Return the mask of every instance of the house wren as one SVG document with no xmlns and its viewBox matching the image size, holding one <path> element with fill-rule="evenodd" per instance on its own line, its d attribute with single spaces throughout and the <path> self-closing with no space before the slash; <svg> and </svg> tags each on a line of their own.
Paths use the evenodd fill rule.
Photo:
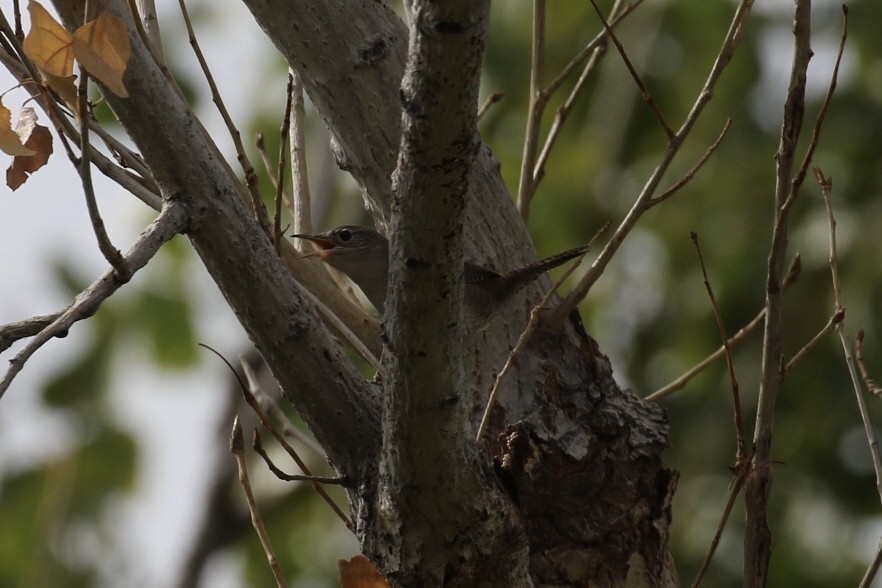
<svg viewBox="0 0 882 588">
<path fill-rule="evenodd" d="M 306 255 L 318 257 L 346 275 L 356 283 L 368 299 L 379 311 L 383 312 L 387 293 L 389 258 L 388 240 L 373 229 L 355 225 L 344 225 L 327 232 L 314 235 L 295 234 L 291 236 L 316 243 L 320 250 Z M 464 263 L 465 295 L 464 303 L 466 319 L 472 325 L 484 326 L 504 303 L 523 287 L 550 270 L 584 254 L 588 249 L 587 245 L 565 251 L 534 263 L 523 266 L 502 274 L 468 262 Z"/>
</svg>

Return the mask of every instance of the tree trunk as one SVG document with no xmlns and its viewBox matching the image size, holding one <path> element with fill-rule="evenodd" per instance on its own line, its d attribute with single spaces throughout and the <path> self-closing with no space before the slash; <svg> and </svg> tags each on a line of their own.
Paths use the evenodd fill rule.
<svg viewBox="0 0 882 588">
<path fill-rule="evenodd" d="M 441 345 L 412 321 L 386 317 L 393 348 L 387 362 L 385 391 L 361 377 L 321 323 L 298 282 L 300 270 L 284 265 L 245 204 L 245 190 L 166 74 L 155 62 L 131 25 L 133 53 L 124 77 L 130 99 L 104 94 L 151 169 L 165 199 L 180 201 L 190 214 L 189 239 L 290 400 L 324 446 L 334 467 L 354 481 L 348 496 L 364 551 L 396 585 L 674 586 L 678 581 L 666 544 L 677 474 L 663 467 L 660 456 L 669 441 L 663 409 L 617 387 L 608 361 L 575 315 L 558 328 L 546 327 L 536 333 L 503 387 L 482 444 L 472 442 L 493 380 L 549 281 L 542 279 L 519 295 L 488 328 L 440 357 L 453 360 L 441 389 L 434 389 L 439 372 L 425 372 L 412 351 Z M 408 29 L 383 2 L 287 0 L 245 0 L 260 25 L 303 79 L 306 90 L 331 131 L 338 163 L 356 178 L 380 229 L 404 227 L 392 236 L 392 257 L 404 260 L 415 251 L 440 265 L 434 277 L 454 285 L 452 297 L 431 324 L 457 316 L 460 294 L 452 280 L 464 246 L 466 259 L 504 270 L 537 258 L 529 235 L 508 194 L 490 150 L 477 142 L 463 157 L 462 203 L 451 205 L 450 214 L 465 206 L 464 222 L 445 217 L 432 226 L 453 228 L 453 244 L 442 250 L 439 232 L 415 241 L 420 211 L 393 216 L 393 171 L 407 169 L 432 143 L 419 143 L 419 152 L 400 152 L 403 118 L 435 129 L 462 124 L 467 113 L 450 120 L 435 119 L 425 92 L 401 93 L 406 61 L 415 59 L 420 37 L 434 31 L 421 29 L 408 47 Z M 473 40 L 482 9 L 460 4 L 456 18 L 428 20 L 417 4 L 412 23 L 436 23 L 435 34 Z M 407 448 L 400 444 L 429 440 L 400 435 L 433 426 L 445 418 L 450 428 L 433 431 L 437 454 L 427 454 L 425 444 Z M 81 20 L 83 1 L 55 0 L 67 27 Z M 446 403 L 417 407 L 421 385 L 436 401 L 443 390 L 457 392 Z M 130 21 L 126 1 L 108 0 L 110 9 Z M 392 300 L 409 278 L 393 271 Z M 477 94 L 477 74 L 463 87 L 468 101 Z M 448 477 L 454 464 L 469 464 L 469 469 Z M 404 300 L 398 310 L 416 307 Z M 456 326 L 451 341 L 460 341 Z"/>
</svg>

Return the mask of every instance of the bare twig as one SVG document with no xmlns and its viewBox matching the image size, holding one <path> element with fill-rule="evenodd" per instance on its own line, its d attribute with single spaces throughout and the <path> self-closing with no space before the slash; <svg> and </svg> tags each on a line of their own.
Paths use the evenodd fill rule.
<svg viewBox="0 0 882 588">
<path fill-rule="evenodd" d="M 647 103 L 669 140 L 670 141 L 674 140 L 675 134 L 673 130 L 667 122 L 662 112 L 631 62 L 623 46 L 616 36 L 594 0 L 590 1 L 594 8 L 604 27 L 616 47 L 631 75 L 641 92 L 643 98 Z"/>
<path fill-rule="evenodd" d="M 691 588 L 698 588 L 706 572 L 718 546 L 723 532 L 730 516 L 736 500 L 745 482 L 749 469 L 746 465 L 738 470 L 729 490 L 729 496 L 709 547 L 705 557 L 696 575 L 695 580 L 691 583 Z"/>
<path fill-rule="evenodd" d="M 789 87 L 784 109 L 784 115 L 779 146 L 776 156 L 777 168 L 775 194 L 775 211 L 766 282 L 766 317 L 764 328 L 761 376 L 754 439 L 754 472 L 747 482 L 746 495 L 747 526 L 744 542 L 744 581 L 746 587 L 757 588 L 767 585 L 768 568 L 771 555 L 771 533 L 767 521 L 772 475 L 770 467 L 772 432 L 777 395 L 783 376 L 782 336 L 780 283 L 788 237 L 788 209 L 785 205 L 791 190 L 792 169 L 796 147 L 803 122 L 806 73 L 812 53 L 810 46 L 810 3 L 806 0 L 797 0 L 794 21 L 794 53 Z"/>
<path fill-rule="evenodd" d="M 878 443 L 861 387 L 857 366 L 851 351 L 851 347 L 842 322 L 838 322 L 835 328 L 840 338 L 844 353 L 844 358 L 849 371 L 855 393 L 858 406 L 872 458 L 876 477 L 877 492 L 882 503 L 882 461 Z M 821 170 L 816 167 L 814 171 L 823 196 L 828 218 L 829 228 L 829 261 L 834 299 L 834 308 L 838 312 L 844 308 L 842 303 L 843 299 L 839 271 L 835 229 L 836 225 L 832 203 L 832 179 L 824 176 Z"/>
<path fill-rule="evenodd" d="M 584 67 L 576 83 L 567 98 L 558 108 L 542 149 L 533 168 L 531 182 L 533 195 L 544 176 L 546 166 L 553 148 L 578 98 L 581 94 L 590 76 L 594 71 L 606 49 L 606 44 L 599 44 L 594 50 Z"/>
<path fill-rule="evenodd" d="M 225 363 L 240 382 L 240 388 L 246 401 L 258 417 L 261 422 L 294 461 L 306 475 L 312 475 L 308 467 L 293 448 L 278 431 L 249 388 L 240 379 L 238 374 L 229 362 L 219 352 L 207 345 L 200 343 L 199 345 L 213 353 Z M 321 485 L 313 483 L 313 487 L 319 495 L 331 508 L 350 530 L 354 530 L 352 523 L 327 493 Z"/>
<path fill-rule="evenodd" d="M 504 96 L 504 92 L 493 92 L 488 96 L 480 107 L 477 115 L 479 120 L 483 117 L 492 106 L 502 100 Z"/>
<path fill-rule="evenodd" d="M 572 106 L 584 87 L 588 76 L 593 70 L 599 58 L 604 52 L 604 44 L 609 36 L 606 29 L 596 36 L 580 53 L 576 55 L 551 84 L 543 89 L 545 33 L 544 23 L 545 15 L 545 0 L 537 0 L 534 4 L 533 39 L 530 98 L 517 200 L 517 205 L 523 219 L 528 219 L 530 206 L 540 181 L 551 150 Z M 584 67 L 580 77 L 565 103 L 558 110 L 554 122 L 538 159 L 536 155 L 538 149 L 540 125 L 546 107 L 550 99 L 563 83 L 589 55 L 592 60 Z M 616 0 L 610 12 L 613 27 L 643 0 L 637 0 L 622 11 L 620 7 L 622 0 Z"/>
<path fill-rule="evenodd" d="M 862 346 L 865 334 L 863 328 L 857 332 L 855 347 L 855 355 L 858 368 L 865 385 L 870 393 L 877 397 L 882 395 L 882 390 L 869 375 L 863 360 L 863 351 Z"/>
<path fill-rule="evenodd" d="M 288 585 L 272 547 L 272 545 L 258 510 L 248 476 L 242 428 L 237 415 L 234 420 L 230 441 L 230 450 L 235 457 L 238 469 L 238 478 L 243 489 L 251 516 L 252 524 L 258 536 L 277 584 L 278 588 L 286 588 Z"/>
<path fill-rule="evenodd" d="M 0 325 L 0 352 L 4 351 L 17 341 L 29 337 L 34 336 L 47 327 L 61 316 L 62 312 L 57 312 L 52 314 L 46 315 L 34 316 L 24 320 Z"/>
<path fill-rule="evenodd" d="M 10 365 L 0 382 L 0 399 L 8 389 L 13 380 L 31 356 L 51 338 L 66 335 L 70 327 L 76 322 L 94 315 L 103 301 L 109 297 L 126 282 L 120 278 L 117 272 L 111 269 L 77 296 L 76 300 L 55 319 L 52 323 L 42 330 L 10 361 Z M 189 220 L 185 210 L 173 200 L 169 200 L 158 217 L 147 228 L 124 256 L 127 267 L 134 273 L 142 268 L 157 252 L 163 244 L 185 229 Z"/>
<path fill-rule="evenodd" d="M 257 131 L 255 139 L 255 145 L 267 176 L 273 186 L 274 190 L 278 190 L 280 186 L 276 177 L 276 169 L 266 150 L 265 139 L 263 133 Z M 293 213 L 294 205 L 290 194 L 283 184 L 281 189 L 284 202 L 289 211 Z"/>
<path fill-rule="evenodd" d="M 91 166 L 89 155 L 88 94 L 88 84 L 89 76 L 87 71 L 81 67 L 80 72 L 81 76 L 78 91 L 78 102 L 80 125 L 80 156 L 77 168 L 82 183 L 88 211 L 92 226 L 100 249 L 105 258 L 118 274 L 121 281 L 126 283 L 131 277 L 131 271 L 127 266 L 120 251 L 112 244 L 107 233 L 98 208 L 91 176 Z"/>
<path fill-rule="evenodd" d="M 253 430 L 252 447 L 263 459 L 267 466 L 278 479 L 285 481 L 305 481 L 319 484 L 338 485 L 344 486 L 348 484 L 347 480 L 343 477 L 339 476 L 333 477 L 328 477 L 309 475 L 303 475 L 289 474 L 283 471 L 274 464 L 262 445 L 260 435 L 257 429 Z"/>
<path fill-rule="evenodd" d="M 226 125 L 234 144 L 237 154 L 237 158 L 245 175 L 245 183 L 250 196 L 252 208 L 256 218 L 264 231 L 268 236 L 272 235 L 269 219 L 258 190 L 258 179 L 253 167 L 245 152 L 240 133 L 236 127 L 224 103 L 196 38 L 184 0 L 179 0 L 180 9 L 187 29 L 189 41 L 193 49 L 210 89 L 213 100 Z"/>
<path fill-rule="evenodd" d="M 663 387 L 646 396 L 645 400 L 659 401 L 676 391 L 684 388 L 689 381 L 717 360 L 725 356 L 725 347 L 721 346 L 714 352 L 676 379 Z M 754 318 L 726 341 L 732 349 L 737 346 L 763 322 L 765 315 L 764 307 Z M 801 268 L 800 256 L 796 255 L 793 260 L 783 283 L 783 291 L 787 291 L 791 285 L 797 281 Z"/>
<path fill-rule="evenodd" d="M 754 435 L 753 471 L 747 482 L 745 504 L 747 521 L 744 542 L 744 584 L 750 588 L 767 585 L 772 546 L 772 539 L 767 519 L 772 483 L 771 457 L 773 426 L 778 392 L 785 374 L 782 346 L 782 300 L 780 285 L 789 232 L 789 212 L 798 195 L 820 131 L 826 108 L 822 109 L 816 122 L 812 140 L 798 173 L 792 174 L 796 150 L 804 119 L 806 79 L 808 66 L 813 54 L 811 47 L 811 0 L 796 0 L 793 26 L 794 46 L 790 80 L 786 99 L 779 146 L 775 157 L 777 165 L 774 207 L 775 213 L 769 257 L 766 285 L 766 318 L 764 332 L 760 383 Z M 826 102 L 829 100 L 836 82 L 838 64 L 834 69 Z M 842 309 L 837 305 L 835 313 Z"/>
<path fill-rule="evenodd" d="M 532 309 L 528 323 L 522 332 L 499 373 L 496 377 L 481 420 L 476 436 L 476 441 L 480 442 L 489 423 L 489 419 L 496 401 L 501 384 L 508 373 L 525 347 L 527 342 L 539 325 L 541 314 L 551 297 L 580 264 L 585 254 L 576 259 L 575 263 L 571 264 L 560 278 L 536 306 Z M 611 223 L 607 222 L 591 239 L 589 246 L 608 229 Z"/>
<path fill-rule="evenodd" d="M 789 373 L 808 353 L 812 349 L 828 334 L 832 332 L 835 328 L 845 318 L 845 310 L 840 308 L 836 310 L 822 329 L 793 356 L 784 367 L 784 374 Z"/>
<path fill-rule="evenodd" d="M 730 128 L 732 122 L 731 118 L 727 118 L 721 133 L 700 159 L 682 178 L 660 195 L 650 199 L 647 208 L 650 208 L 659 204 L 666 200 L 686 185 L 697 173 L 719 146 Z"/>
<path fill-rule="evenodd" d="M 583 49 L 581 49 L 559 73 L 557 77 L 545 88 L 545 92 L 550 95 L 554 94 L 565 81 L 602 45 L 606 42 L 608 36 L 606 28 L 597 34 Z M 610 11 L 609 22 L 611 28 L 615 29 L 618 24 L 641 4 L 644 0 L 635 0 L 620 10 L 620 2 L 616 2 Z"/>
<path fill-rule="evenodd" d="M 697 234 L 693 231 L 690 235 L 696 249 L 705 285 L 723 344 L 733 397 L 733 411 L 736 436 L 736 468 L 741 469 L 746 460 L 744 429 L 738 381 L 734 369 L 734 363 L 725 328 L 711 285 L 708 278 Z"/>
<path fill-rule="evenodd" d="M 293 75 L 289 73 L 288 81 L 286 91 L 286 103 L 282 123 L 280 129 L 280 134 L 277 173 L 275 184 L 276 190 L 274 201 L 275 206 L 274 210 L 273 239 L 277 254 L 281 255 L 282 230 L 281 223 L 282 199 L 284 180 L 284 172 L 286 165 L 285 144 L 291 120 L 291 116 L 294 80 Z"/>
<path fill-rule="evenodd" d="M 530 74 L 530 103 L 523 150 L 517 200 L 518 209 L 525 224 L 529 217 L 530 204 L 534 190 L 532 186 L 533 168 L 538 144 L 540 127 L 543 111 L 548 98 L 542 91 L 545 63 L 544 55 L 545 51 L 545 27 L 546 5 L 545 0 L 533 0 L 532 44 Z"/>
<path fill-rule="evenodd" d="M 800 168 L 792 180 L 790 193 L 784 207 L 789 208 L 798 194 L 812 160 L 813 154 L 818 144 L 822 127 L 834 92 L 837 85 L 838 74 L 848 33 L 848 8 L 843 3 L 843 26 L 837 56 L 829 85 L 824 100 L 817 116 L 810 140 Z"/>
<path fill-rule="evenodd" d="M 859 585 L 858 588 L 870 588 L 874 578 L 882 564 L 882 538 L 880 540 L 875 556 Z"/>
<path fill-rule="evenodd" d="M 325 460 L 327 459 L 326 454 L 316 441 L 293 425 L 288 417 L 281 409 L 272 397 L 267 394 L 259 384 L 257 376 L 246 356 L 239 355 L 239 362 L 246 379 L 248 388 L 260 404 L 262 408 L 280 424 L 284 434 L 307 446 L 314 452 Z"/>
<path fill-rule="evenodd" d="M 658 164 L 627 214 L 577 286 L 554 312 L 551 322 L 561 322 L 578 305 L 601 275 L 627 236 L 650 204 L 652 196 L 674 157 L 712 96 L 716 83 L 731 60 L 739 43 L 744 24 L 753 4 L 753 0 L 742 0 L 736 10 L 724 41 L 704 85 L 690 111 L 680 128 L 670 141 Z"/>
</svg>

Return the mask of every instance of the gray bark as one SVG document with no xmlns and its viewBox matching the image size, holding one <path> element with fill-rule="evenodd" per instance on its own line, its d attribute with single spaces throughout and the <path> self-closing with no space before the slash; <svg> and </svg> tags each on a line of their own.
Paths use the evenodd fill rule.
<svg viewBox="0 0 882 588">
<path fill-rule="evenodd" d="M 494 574 L 503 583 L 561 586 L 668 586 L 677 583 L 666 541 L 676 475 L 662 466 L 660 455 L 667 444 L 667 423 L 660 408 L 616 387 L 609 363 L 575 316 L 562 327 L 537 333 L 502 392 L 484 444 L 470 442 L 493 379 L 527 319 L 529 309 L 549 283 L 544 279 L 517 297 L 490 327 L 456 351 L 425 339 L 432 336 L 398 314 L 389 323 L 393 348 L 385 394 L 360 376 L 319 321 L 287 266 L 282 262 L 244 204 L 242 186 L 182 98 L 133 33 L 133 55 L 124 80 L 132 98 L 106 97 L 143 155 L 165 197 L 177 199 L 189 210 L 191 242 L 289 398 L 323 444 L 334 467 L 357 482 L 348 496 L 365 552 L 396 585 L 492 585 Z M 451 298 L 431 320 L 435 326 L 460 315 L 461 285 L 452 280 L 461 257 L 460 226 L 468 259 L 503 270 L 536 258 L 536 252 L 500 178 L 495 159 L 485 146 L 467 147 L 453 192 L 456 199 L 435 224 L 424 224 L 428 208 L 393 217 L 392 170 L 406 171 L 433 144 L 417 141 L 419 153 L 399 152 L 402 133 L 401 82 L 408 53 L 408 31 L 394 12 L 382 2 L 285 0 L 245 0 L 258 22 L 302 78 L 308 94 L 331 131 L 339 164 L 358 180 L 380 229 L 402 227 L 392 237 L 392 258 L 426 260 L 436 269 L 410 299 L 400 289 L 419 280 L 401 270 L 394 273 L 391 305 L 399 314 L 431 301 L 430 295 L 450 286 Z M 405 119 L 416 125 L 415 114 L 434 111 L 421 92 L 405 95 Z M 446 418 L 450 428 L 415 438 L 423 452 L 396 453 L 422 429 L 434 426 Z M 419 388 L 443 372 L 425 372 L 446 361 L 454 362 L 438 387 L 421 400 Z M 56 5 L 68 24 L 82 14 L 81 1 L 57 0 Z M 467 114 L 457 111 L 454 120 L 419 119 L 430 127 L 468 125 Z M 400 175 L 398 198 L 417 189 L 438 190 L 437 181 L 419 187 Z M 443 59 L 423 64 L 429 80 L 445 71 Z M 416 240 L 419 227 L 454 231 L 446 244 L 438 231 Z M 445 391 L 452 406 L 407 404 L 442 398 Z M 473 102 L 477 85 L 462 89 L 461 103 Z M 392 495 L 395 501 L 391 517 L 378 506 Z M 414 544 L 429 548 L 420 570 Z M 424 362 L 419 354 L 421 343 L 437 354 Z M 425 448 L 430 439 L 438 444 L 439 460 Z M 128 12 L 124 1 L 110 3 L 119 15 Z M 470 468 L 448 475 L 456 463 Z M 420 486 L 394 486 L 417 479 Z M 464 223 L 456 216 L 465 204 Z"/>
</svg>

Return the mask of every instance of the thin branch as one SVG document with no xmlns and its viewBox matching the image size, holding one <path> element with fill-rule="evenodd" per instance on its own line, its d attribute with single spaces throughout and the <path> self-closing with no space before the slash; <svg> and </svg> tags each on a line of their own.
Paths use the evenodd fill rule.
<svg viewBox="0 0 882 588">
<path fill-rule="evenodd" d="M 690 111 L 679 130 L 670 141 L 657 166 L 646 183 L 629 211 L 612 236 L 579 283 L 554 312 L 550 321 L 560 323 L 587 295 L 590 289 L 599 278 L 625 239 L 642 215 L 647 210 L 653 194 L 677 152 L 712 96 L 717 82 L 731 60 L 740 41 L 743 26 L 753 4 L 753 0 L 742 0 L 736 10 L 724 41 L 703 87 Z"/>
<path fill-rule="evenodd" d="M 291 445 L 287 442 L 282 434 L 278 431 L 249 388 L 242 384 L 241 389 L 246 401 L 258 417 L 261 422 L 294 461 L 306 475 L 311 475 L 310 470 Z M 352 523 L 323 488 L 318 484 L 313 484 L 314 489 L 331 508 L 350 530 L 355 531 Z M 223 355 L 210 347 L 200 343 L 201 346 L 214 353 L 225 363 L 230 367 L 234 374 L 238 375 Z"/>
<path fill-rule="evenodd" d="M 882 462 L 878 443 L 860 383 L 855 360 L 851 355 L 849 341 L 840 322 L 835 326 L 843 347 L 845 361 L 848 368 L 873 462 L 876 479 L 877 492 L 882 502 Z M 820 169 L 816 167 L 814 171 L 816 179 L 820 185 L 828 217 L 830 249 L 829 258 L 834 297 L 834 305 L 837 310 L 842 309 L 842 296 L 838 268 L 838 259 L 835 234 L 835 228 L 836 224 L 832 204 L 832 180 L 824 176 Z M 860 584 L 860 588 L 869 588 L 882 562 L 882 542 L 877 553 L 867 570 Z M 862 340 L 862 333 L 857 338 Z"/>
<path fill-rule="evenodd" d="M 504 96 L 504 92 L 494 92 L 487 96 L 487 97 L 480 107 L 477 115 L 479 120 L 483 117 L 492 106 L 502 100 Z"/>
<path fill-rule="evenodd" d="M 697 573 L 695 580 L 691 583 L 691 588 L 698 588 L 706 572 L 718 546 L 723 532 L 728 521 L 737 498 L 744 485 L 749 469 L 746 465 L 739 469 L 729 491 L 729 496 L 709 547 L 705 557 Z"/>
<path fill-rule="evenodd" d="M 880 540 L 875 556 L 859 585 L 858 588 L 870 588 L 877 573 L 882 563 L 882 538 Z"/>
<path fill-rule="evenodd" d="M 631 75 L 641 92 L 643 98 L 647 103 L 659 123 L 667 136 L 669 141 L 673 141 L 675 134 L 673 130 L 667 122 L 663 114 L 648 89 L 643 82 L 628 56 L 623 46 L 616 36 L 594 0 L 590 1 L 595 10 L 610 38 L 615 45 Z"/>
<path fill-rule="evenodd" d="M 24 320 L 0 325 L 0 354 L 7 349 L 16 341 L 36 335 L 60 317 L 62 313 L 60 311 L 53 314 L 34 316 Z"/>
<path fill-rule="evenodd" d="M 261 438 L 258 430 L 255 428 L 253 432 L 252 447 L 263 459 L 267 466 L 278 479 L 285 481 L 304 481 L 319 484 L 336 485 L 345 486 L 350 485 L 349 481 L 343 476 L 328 477 L 309 475 L 305 475 L 289 474 L 283 471 L 274 464 L 262 445 Z"/>
<path fill-rule="evenodd" d="M 551 95 L 555 93 L 559 88 L 575 71 L 590 56 L 595 53 L 597 49 L 607 42 L 608 34 L 606 28 L 597 34 L 585 47 L 576 54 L 566 66 L 562 69 L 558 75 L 545 89 L 545 93 Z M 620 6 L 621 2 L 617 0 L 613 7 L 610 11 L 609 22 L 611 28 L 615 29 L 618 24 L 641 4 L 644 0 L 635 0 L 620 10 Z"/>
<path fill-rule="evenodd" d="M 732 120 L 731 118 L 727 118 L 722 130 L 712 145 L 708 148 L 700 159 L 685 175 L 667 190 L 660 195 L 650 199 L 647 208 L 660 204 L 685 186 L 697 173 L 719 146 L 730 128 Z"/>
<path fill-rule="evenodd" d="M 277 584 L 278 588 L 287 588 L 288 585 L 272 547 L 272 545 L 258 510 L 250 483 L 247 470 L 247 461 L 245 457 L 244 445 L 242 428 L 237 415 L 234 420 L 230 441 L 230 451 L 234 455 L 238 469 L 238 478 L 243 489 L 251 516 L 252 524 L 258 536 Z"/>
<path fill-rule="evenodd" d="M 52 323 L 42 330 L 11 360 L 9 367 L 0 381 L 0 400 L 8 389 L 15 377 L 21 370 L 32 355 L 49 340 L 55 337 L 65 336 L 73 324 L 95 314 L 102 302 L 119 289 L 128 280 L 121 280 L 116 270 L 111 269 L 77 296 L 76 300 L 55 319 Z M 126 264 L 133 274 L 146 265 L 163 244 L 185 229 L 189 220 L 185 210 L 172 199 L 167 202 L 157 219 L 150 224 L 124 256 Z"/>
<path fill-rule="evenodd" d="M 311 203 L 306 155 L 305 125 L 306 127 L 303 85 L 299 73 L 292 69 L 289 74 L 292 81 L 291 91 L 293 100 L 292 105 L 292 121 L 289 133 L 289 139 L 291 154 L 292 180 L 292 187 L 294 195 L 294 200 L 292 212 L 294 232 L 302 234 L 312 234 Z"/>
<path fill-rule="evenodd" d="M 253 167 L 245 152 L 240 133 L 236 127 L 225 105 L 196 38 L 184 0 L 179 0 L 179 4 L 188 34 L 189 41 L 193 49 L 210 89 L 213 100 L 226 125 L 234 144 L 237 154 L 237 158 L 245 175 L 245 183 L 249 193 L 254 214 L 264 232 L 269 236 L 272 232 L 267 214 L 258 190 L 258 179 Z"/>
<path fill-rule="evenodd" d="M 841 323 L 845 316 L 845 310 L 841 308 L 836 310 L 822 329 L 807 343 L 798 351 L 784 367 L 784 374 L 789 373 L 808 353 L 812 349 L 827 335 L 833 331 L 839 323 Z"/>
<path fill-rule="evenodd" d="M 289 418 L 281 409 L 272 397 L 267 394 L 260 385 L 257 376 L 246 357 L 239 355 L 239 363 L 247 380 L 247 386 L 261 406 L 277 422 L 281 424 L 282 432 L 286 435 L 305 445 L 324 460 L 327 460 L 327 456 L 323 449 L 316 441 L 291 423 Z"/>
<path fill-rule="evenodd" d="M 754 450 L 753 461 L 754 469 L 747 482 L 745 495 L 746 527 L 744 539 L 744 584 L 746 588 L 759 588 L 767 585 L 772 549 L 772 537 L 767 518 L 771 496 L 772 478 L 771 458 L 774 420 L 778 395 L 784 376 L 782 309 L 783 304 L 780 286 L 789 236 L 789 211 L 798 193 L 801 183 L 800 172 L 793 176 L 795 155 L 805 116 L 805 96 L 808 65 L 813 55 L 811 47 L 811 0 L 796 0 L 793 24 L 794 41 L 792 63 L 776 160 L 776 177 L 771 241 L 768 258 L 766 284 L 766 318 L 764 327 L 761 372 L 753 440 Z"/>
<path fill-rule="evenodd" d="M 76 162 L 77 158 L 70 149 L 67 139 L 68 137 L 77 144 L 81 143 L 79 132 L 64 114 L 50 91 L 45 87 L 35 83 L 25 83 L 29 81 L 36 82 L 41 79 L 40 74 L 26 58 L 19 57 L 24 55 L 19 42 L 13 35 L 11 43 L 15 43 L 15 56 L 4 50 L 0 50 L 0 61 L 4 66 L 28 92 L 47 114 L 55 127 L 56 131 L 72 162 Z M 103 174 L 155 210 L 159 211 L 162 207 L 162 199 L 146 167 L 131 165 L 142 177 L 138 178 L 115 164 L 101 152 L 89 145 L 89 157 L 92 162 Z M 119 142 L 109 136 L 96 121 L 89 119 L 89 128 L 101 137 L 115 151 L 122 153 L 126 151 Z M 0 13 L 0 28 L 8 37 L 13 34 L 1 10 Z M 135 163 L 127 156 L 123 156 L 126 163 Z"/>
<path fill-rule="evenodd" d="M 542 92 L 544 74 L 545 32 L 546 0 L 533 0 L 532 43 L 530 75 L 530 103 L 523 150 L 517 200 L 517 206 L 524 222 L 528 221 L 531 201 L 534 192 L 532 171 L 534 164 L 539 138 L 540 126 L 543 112 L 549 96 Z"/>
<path fill-rule="evenodd" d="M 861 387 L 859 374 L 843 324 L 839 322 L 836 326 L 836 331 L 840 338 L 844 353 L 844 357 L 852 382 L 858 406 L 872 458 L 876 477 L 877 492 L 882 503 L 882 461 L 878 443 Z M 838 258 L 835 229 L 836 223 L 833 211 L 832 198 L 832 179 L 824 176 L 821 170 L 816 167 L 814 171 L 823 196 L 828 218 L 829 228 L 829 261 L 834 299 L 834 307 L 837 312 L 843 309 L 843 298 L 839 273 Z"/>
<path fill-rule="evenodd" d="M 507 374 L 513 366 L 529 340 L 539 325 L 542 311 L 545 310 L 551 297 L 580 264 L 584 256 L 584 253 L 571 264 L 560 278 L 536 306 L 532 309 L 528 323 L 522 332 L 499 373 L 496 377 L 481 420 L 476 436 L 476 441 L 480 443 L 486 429 L 502 383 Z M 608 230 L 611 223 L 607 222 L 592 238 L 589 243 L 589 247 L 597 238 Z"/>
<path fill-rule="evenodd" d="M 784 207 L 789 208 L 798 194 L 811 163 L 814 152 L 818 144 L 822 127 L 834 92 L 837 85 L 838 74 L 848 33 L 848 7 L 842 4 L 843 20 L 842 31 L 836 59 L 829 86 L 815 123 L 806 153 L 799 169 L 791 183 L 790 195 L 785 203 Z"/>
<path fill-rule="evenodd" d="M 855 344 L 855 355 L 858 368 L 865 385 L 870 393 L 877 397 L 882 395 L 882 390 L 869 375 L 868 371 L 865 366 L 863 358 L 863 351 L 862 346 L 865 334 L 863 329 L 858 331 Z"/>
<path fill-rule="evenodd" d="M 693 231 L 690 235 L 696 249 L 705 285 L 723 344 L 732 392 L 734 421 L 736 436 L 736 468 L 741 469 L 747 460 L 745 448 L 744 427 L 738 380 L 735 373 L 731 348 L 728 343 L 728 339 L 725 328 L 706 270 L 698 238 L 698 234 Z"/>
<path fill-rule="evenodd" d="M 277 253 L 281 256 L 282 230 L 281 223 L 282 197 L 284 182 L 284 172 L 286 164 L 285 144 L 291 120 L 292 101 L 293 91 L 293 75 L 289 73 L 288 81 L 286 91 L 286 103 L 280 133 L 277 173 L 275 184 L 276 188 L 274 199 L 275 208 L 274 209 L 273 240 Z"/>
<path fill-rule="evenodd" d="M 645 397 L 646 400 L 658 401 L 665 398 L 674 392 L 685 387 L 691 379 L 725 355 L 725 347 L 721 345 L 718 349 L 679 377 L 673 381 Z M 731 337 L 727 342 L 729 346 L 733 348 L 740 344 L 745 338 L 756 330 L 762 324 L 765 317 L 765 308 L 763 308 L 754 318 Z M 801 268 L 800 256 L 796 255 L 793 260 L 783 283 L 783 289 L 785 293 L 798 279 Z"/>
<path fill-rule="evenodd" d="M 542 179 L 549 155 L 576 99 L 581 93 L 590 74 L 594 69 L 599 59 L 605 52 L 605 44 L 608 38 L 608 30 L 603 30 L 567 64 L 554 81 L 545 88 L 541 88 L 541 81 L 544 76 L 544 52 L 545 40 L 544 19 L 545 9 L 543 0 L 541 7 L 534 3 L 533 50 L 533 64 L 531 70 L 531 88 L 527 127 L 525 135 L 517 202 L 518 209 L 525 220 L 529 217 L 529 209 L 539 183 Z M 558 110 L 540 155 L 536 158 L 541 120 L 550 99 L 565 81 L 589 56 L 591 57 L 566 101 Z M 611 24 L 613 28 L 643 0 L 637 0 L 624 9 L 620 10 L 622 0 L 616 0 L 610 11 Z"/>
<path fill-rule="evenodd" d="M 131 271 L 127 266 L 120 251 L 111 243 L 98 208 L 91 176 L 91 166 L 89 155 L 88 94 L 88 86 L 89 74 L 82 66 L 79 71 L 81 76 L 78 91 L 78 102 L 80 125 L 80 157 L 77 169 L 80 176 L 90 219 L 99 247 L 105 258 L 119 275 L 119 279 L 124 282 L 128 281 L 131 277 Z"/>
<path fill-rule="evenodd" d="M 599 63 L 601 57 L 605 54 L 606 44 L 600 44 L 592 53 L 577 81 L 567 98 L 558 108 L 542 149 L 533 168 L 532 175 L 532 191 L 535 192 L 545 173 L 545 169 L 552 150 L 577 100 L 586 86 L 587 81 Z"/>
</svg>

